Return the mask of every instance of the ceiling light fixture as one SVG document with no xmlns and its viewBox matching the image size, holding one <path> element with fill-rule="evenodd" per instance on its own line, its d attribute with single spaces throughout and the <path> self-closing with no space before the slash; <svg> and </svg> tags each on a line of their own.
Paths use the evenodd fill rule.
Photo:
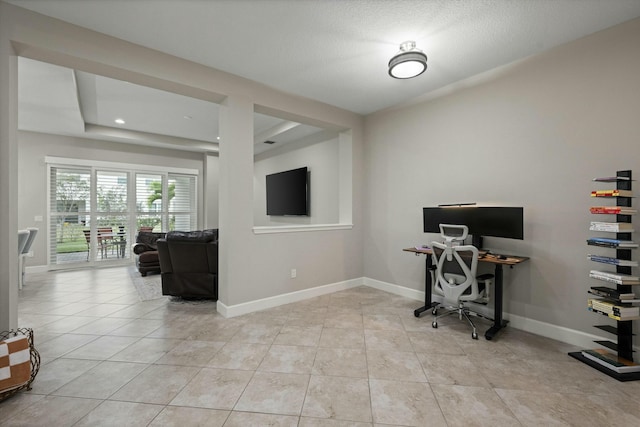
<svg viewBox="0 0 640 427">
<path fill-rule="evenodd" d="M 416 43 L 413 41 L 407 41 L 400 44 L 400 51 L 390 60 L 388 65 L 389 69 L 388 72 L 391 77 L 399 79 L 407 79 L 415 77 L 423 73 L 427 67 L 427 56 L 421 50 L 416 48 Z"/>
<path fill-rule="evenodd" d="M 114 120 L 115 122 L 116 123 L 121 125 L 126 123 L 125 122 L 122 118 L 118 118 Z"/>
</svg>

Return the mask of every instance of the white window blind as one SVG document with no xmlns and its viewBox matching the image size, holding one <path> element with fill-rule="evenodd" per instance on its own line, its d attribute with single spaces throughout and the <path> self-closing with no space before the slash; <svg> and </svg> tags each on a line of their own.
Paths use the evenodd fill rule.
<svg viewBox="0 0 640 427">
<path fill-rule="evenodd" d="M 50 259 L 50 264 L 62 264 L 76 262 L 80 260 L 88 260 L 89 250 L 89 239 L 85 237 L 84 230 L 88 229 L 91 209 L 91 169 L 50 167 L 49 207 Z"/>
<path fill-rule="evenodd" d="M 195 229 L 196 225 L 196 178 L 192 176 L 169 174 L 168 179 L 169 204 L 170 226 L 170 230 L 179 230 L 186 231 Z"/>
</svg>

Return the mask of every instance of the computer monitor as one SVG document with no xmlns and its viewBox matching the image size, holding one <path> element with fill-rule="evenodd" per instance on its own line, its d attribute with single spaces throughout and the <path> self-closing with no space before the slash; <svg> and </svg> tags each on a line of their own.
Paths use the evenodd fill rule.
<svg viewBox="0 0 640 427">
<path fill-rule="evenodd" d="M 424 232 L 440 233 L 439 224 L 453 224 L 466 225 L 472 238 L 472 244 L 477 247 L 482 248 L 482 236 L 516 239 L 522 240 L 524 238 L 523 213 L 523 207 L 451 206 L 423 207 L 423 218 Z"/>
</svg>

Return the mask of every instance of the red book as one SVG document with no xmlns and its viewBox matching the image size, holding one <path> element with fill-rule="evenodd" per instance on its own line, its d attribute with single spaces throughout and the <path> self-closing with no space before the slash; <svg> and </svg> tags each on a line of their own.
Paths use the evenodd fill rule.
<svg viewBox="0 0 640 427">
<path fill-rule="evenodd" d="M 630 190 L 625 190 L 614 189 L 610 190 L 600 190 L 592 191 L 591 194 L 592 197 L 632 197 L 633 195 L 632 191 Z"/>
<path fill-rule="evenodd" d="M 592 206 L 589 211 L 593 214 L 627 214 L 625 215 L 635 214 L 637 211 L 634 209 L 628 207 L 614 206 Z"/>
</svg>

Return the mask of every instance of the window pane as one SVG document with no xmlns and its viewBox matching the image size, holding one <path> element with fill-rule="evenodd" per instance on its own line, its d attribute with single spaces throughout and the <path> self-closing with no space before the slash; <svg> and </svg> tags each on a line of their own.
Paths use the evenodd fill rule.
<svg viewBox="0 0 640 427">
<path fill-rule="evenodd" d="M 136 176 L 136 208 L 138 212 L 154 212 L 161 213 L 163 209 L 162 200 L 162 175 L 138 174 Z"/>
<path fill-rule="evenodd" d="M 196 180 L 195 176 L 174 175 L 170 174 L 168 179 L 169 199 L 169 214 L 170 222 L 169 226 L 170 230 L 181 230 L 186 231 L 196 229 Z"/>
<path fill-rule="evenodd" d="M 89 260 L 89 246 L 83 230 L 88 229 L 89 225 L 91 171 L 86 169 L 79 169 L 51 167 L 50 186 L 50 264 L 62 264 Z"/>
<path fill-rule="evenodd" d="M 127 208 L 127 178 L 128 174 L 125 172 L 113 172 L 97 171 L 96 176 L 96 180 L 97 212 L 126 212 Z"/>
<path fill-rule="evenodd" d="M 144 231 L 161 232 L 162 230 L 162 219 L 161 215 L 153 214 L 142 214 L 138 213 L 136 220 L 136 230 L 140 231 L 140 230 Z"/>
<path fill-rule="evenodd" d="M 130 215 L 125 214 L 121 215 L 97 215 L 97 227 L 96 231 L 97 237 L 97 261 L 103 261 L 121 258 L 129 258 L 130 255 L 127 244 L 127 226 Z"/>
</svg>

